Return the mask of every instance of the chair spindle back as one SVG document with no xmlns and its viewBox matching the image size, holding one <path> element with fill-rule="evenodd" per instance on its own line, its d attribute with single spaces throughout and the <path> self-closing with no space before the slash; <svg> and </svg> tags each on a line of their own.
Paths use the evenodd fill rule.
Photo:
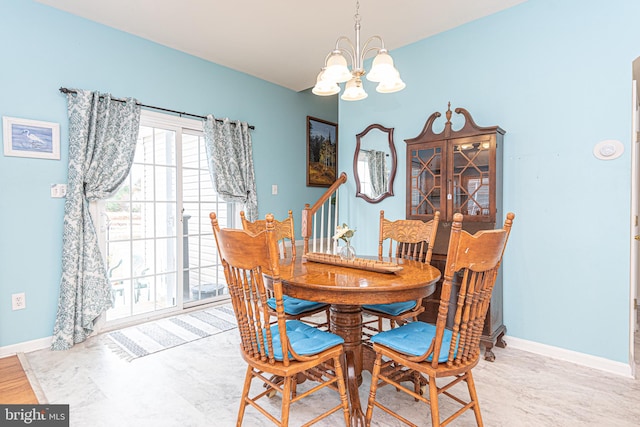
<svg viewBox="0 0 640 427">
<path fill-rule="evenodd" d="M 286 240 L 289 240 L 291 248 L 291 257 L 296 258 L 296 250 L 294 226 L 292 211 L 289 209 L 287 218 L 281 221 L 275 220 L 272 222 L 274 223 L 276 239 L 281 250 L 281 255 L 283 258 L 287 258 L 287 247 Z M 253 222 L 246 219 L 244 211 L 240 211 L 240 215 L 241 217 L 243 230 L 247 231 L 253 234 L 257 234 L 265 230 L 266 225 L 265 220 L 257 220 Z"/>
<path fill-rule="evenodd" d="M 430 354 L 440 354 L 449 309 L 455 309 L 451 343 L 446 363 L 449 367 L 462 365 L 478 359 L 480 349 L 480 341 L 486 316 L 499 268 L 515 215 L 508 213 L 502 229 L 480 231 L 472 235 L 462 229 L 462 214 L 455 213 L 453 220 L 439 308 L 436 326 L 436 336 L 430 350 L 434 351 Z M 457 275 L 459 288 L 456 306 L 448 307 L 454 275 Z M 433 357 L 431 364 L 435 369 L 438 365 L 438 357 Z"/>
<path fill-rule="evenodd" d="M 280 333 L 284 366 L 288 366 L 290 354 L 286 337 L 286 330 L 279 267 L 279 254 L 273 215 L 269 213 L 266 217 L 264 230 L 256 234 L 236 229 L 220 229 L 215 213 L 211 213 L 210 216 L 218 251 L 224 270 L 241 338 L 241 349 L 248 357 L 275 364 L 269 308 L 267 304 L 268 295 L 264 281 L 263 274 L 269 275 L 273 281 L 273 289 L 277 303 L 276 308 Z"/>
<path fill-rule="evenodd" d="M 390 221 L 384 217 L 384 211 L 380 210 L 380 217 L 379 243 L 378 254 L 379 258 L 383 256 L 385 240 L 388 240 L 388 257 L 394 257 L 415 260 L 430 263 L 432 257 L 433 247 L 439 222 L 440 212 L 436 211 L 433 219 L 427 222 L 416 220 L 403 220 Z"/>
</svg>

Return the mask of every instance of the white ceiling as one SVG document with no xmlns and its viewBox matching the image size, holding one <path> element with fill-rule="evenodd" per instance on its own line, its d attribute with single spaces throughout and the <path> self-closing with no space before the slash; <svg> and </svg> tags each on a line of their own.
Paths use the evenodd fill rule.
<svg viewBox="0 0 640 427">
<path fill-rule="evenodd" d="M 324 0 L 320 2 L 305 0 L 159 0 L 35 0 L 41 3 L 138 36 L 297 91 L 307 89 L 315 84 L 315 78 L 323 65 L 325 56 L 332 50 L 338 37 L 344 35 L 355 41 L 354 18 L 356 1 Z M 391 53 L 395 49 L 526 1 L 518 0 L 361 0 L 360 5 L 361 27 L 361 43 L 374 34 L 381 36 Z"/>
</svg>

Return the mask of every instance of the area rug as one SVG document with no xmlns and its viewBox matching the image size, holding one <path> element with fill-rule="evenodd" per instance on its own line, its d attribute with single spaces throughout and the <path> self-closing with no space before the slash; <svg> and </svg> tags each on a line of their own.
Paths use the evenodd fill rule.
<svg viewBox="0 0 640 427">
<path fill-rule="evenodd" d="M 231 303 L 196 311 L 141 324 L 108 333 L 109 347 L 121 357 L 129 361 L 141 357 L 236 328 L 237 325 Z"/>
</svg>

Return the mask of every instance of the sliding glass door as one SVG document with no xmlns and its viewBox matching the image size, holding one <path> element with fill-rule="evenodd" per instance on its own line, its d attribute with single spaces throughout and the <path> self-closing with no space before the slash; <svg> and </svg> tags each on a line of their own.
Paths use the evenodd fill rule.
<svg viewBox="0 0 640 427">
<path fill-rule="evenodd" d="M 120 323 L 143 317 L 178 311 L 185 307 L 228 297 L 222 268 L 219 263 L 209 217 L 210 212 L 216 212 L 223 227 L 232 227 L 235 216 L 235 206 L 220 200 L 212 185 L 208 169 L 200 122 L 154 113 L 143 112 L 133 166 L 125 182 L 111 198 L 98 203 L 95 217 L 99 218 L 103 250 L 112 287 L 112 307 L 107 313 L 107 322 Z"/>
<path fill-rule="evenodd" d="M 208 168 L 202 133 L 184 133 L 183 137 L 182 152 L 182 198 L 183 260 L 182 276 L 183 280 L 183 301 L 187 304 L 227 295 L 226 284 L 223 270 L 218 257 L 209 214 L 215 211 L 220 223 L 231 226 L 235 217 L 235 205 L 222 201 L 214 190 Z"/>
</svg>

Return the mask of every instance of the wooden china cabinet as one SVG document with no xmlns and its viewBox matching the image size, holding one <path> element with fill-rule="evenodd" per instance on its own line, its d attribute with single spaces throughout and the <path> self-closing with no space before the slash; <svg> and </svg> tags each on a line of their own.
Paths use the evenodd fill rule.
<svg viewBox="0 0 640 427">
<path fill-rule="evenodd" d="M 479 230 L 496 228 L 496 221 L 502 225 L 502 154 L 504 130 L 497 126 L 483 127 L 476 125 L 468 111 L 457 107 L 454 112 L 464 117 L 464 124 L 458 131 L 452 128 L 452 112 L 449 104 L 443 131 L 436 134 L 433 129 L 434 122 L 442 115 L 437 111 L 429 117 L 421 133 L 414 138 L 405 140 L 407 145 L 406 210 L 407 219 L 431 220 L 436 211 L 440 211 L 440 221 L 433 252 L 432 264 L 444 272 L 451 224 L 455 212 L 464 214 L 463 228 L 472 234 Z M 492 351 L 493 346 L 503 347 L 507 345 L 503 339 L 506 329 L 503 323 L 503 312 L 502 277 L 499 273 L 485 322 L 482 340 L 485 351 L 485 359 L 493 361 L 496 357 Z M 422 301 L 426 309 L 419 319 L 431 322 L 436 321 L 442 282 L 440 281 L 434 294 Z M 457 289 L 454 285 L 450 301 L 456 301 Z M 453 315 L 453 310 L 449 310 L 449 320 Z"/>
</svg>

